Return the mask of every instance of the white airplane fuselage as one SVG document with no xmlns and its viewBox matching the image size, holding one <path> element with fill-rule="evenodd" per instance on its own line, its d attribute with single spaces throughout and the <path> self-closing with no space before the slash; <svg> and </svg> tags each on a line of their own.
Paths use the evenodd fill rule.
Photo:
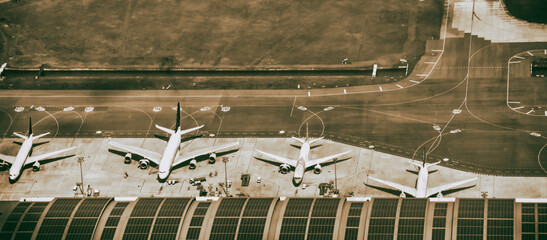
<svg viewBox="0 0 547 240">
<path fill-rule="evenodd" d="M 179 127 L 175 133 L 170 136 L 169 140 L 161 159 L 158 168 L 159 168 L 158 177 L 161 180 L 166 180 L 169 175 L 172 166 L 175 160 L 178 155 L 179 149 L 181 142 L 181 131 Z"/>
<path fill-rule="evenodd" d="M 310 148 L 310 144 L 308 140 L 305 140 L 301 147 L 299 155 L 295 169 L 293 177 L 294 182 L 298 184 L 303 180 L 303 176 L 304 174 L 306 169 L 305 165 L 306 163 L 309 159 Z"/>
<path fill-rule="evenodd" d="M 418 176 L 416 187 L 416 198 L 426 198 L 427 193 L 427 189 L 428 177 L 429 173 L 427 167 L 421 167 L 419 171 Z"/>
<path fill-rule="evenodd" d="M 9 175 L 10 180 L 14 180 L 18 178 L 28 157 L 29 157 L 33 144 L 33 136 L 32 134 L 27 138 L 29 139 L 25 139 L 23 143 L 16 156 L 16 158 L 9 171 Z"/>
</svg>

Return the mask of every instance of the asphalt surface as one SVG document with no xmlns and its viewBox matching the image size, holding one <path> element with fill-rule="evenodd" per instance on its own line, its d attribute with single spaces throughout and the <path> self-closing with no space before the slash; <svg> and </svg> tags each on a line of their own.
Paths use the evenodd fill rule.
<svg viewBox="0 0 547 240">
<path fill-rule="evenodd" d="M 533 49 L 547 49 L 547 43 L 509 44 L 492 44 L 481 39 L 467 37 L 459 39 L 432 40 L 424 58 L 435 55 L 438 60 L 417 67 L 408 79 L 392 84 L 331 89 L 297 90 L 242 90 L 178 91 L 174 90 L 140 91 L 40 91 L 7 90 L 0 91 L 0 134 L 7 138 L 13 131 L 26 132 L 29 117 L 33 118 L 36 132 L 51 131 L 54 137 L 150 137 L 161 132 L 154 128 L 154 124 L 170 127 L 175 123 L 175 112 L 172 108 L 180 101 L 183 107 L 183 128 L 206 124 L 199 133 L 205 137 L 280 137 L 301 136 L 305 135 L 305 122 L 309 123 L 310 132 L 313 137 L 324 136 L 329 139 L 356 146 L 365 147 L 374 146 L 375 150 L 413 159 L 420 159 L 420 150 L 425 147 L 430 156 L 428 161 L 433 162 L 448 158 L 442 165 L 453 168 L 477 173 L 512 176 L 547 176 L 547 116 L 513 111 L 507 100 L 508 61 L 514 55 Z M 85 112 L 85 106 L 94 106 L 93 112 Z M 21 113 L 14 110 L 17 106 L 26 107 Z M 522 82 L 529 85 L 529 89 L 535 89 L 532 83 Z M 62 111 L 69 105 L 75 110 Z M 154 107 L 162 107 L 161 111 L 154 111 Z M 36 110 L 40 105 L 45 111 Z"/>
</svg>

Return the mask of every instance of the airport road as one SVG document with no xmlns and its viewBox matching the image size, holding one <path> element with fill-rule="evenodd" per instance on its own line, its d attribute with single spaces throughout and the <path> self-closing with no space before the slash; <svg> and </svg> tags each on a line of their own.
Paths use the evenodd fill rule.
<svg viewBox="0 0 547 240">
<path fill-rule="evenodd" d="M 175 112 L 172 108 L 181 100 L 183 108 L 183 128 L 206 124 L 199 133 L 206 137 L 278 137 L 303 136 L 308 121 L 312 137 L 324 136 L 329 139 L 356 146 L 365 147 L 373 145 L 375 150 L 413 159 L 421 159 L 421 149 L 425 147 L 430 156 L 430 162 L 448 158 L 442 165 L 453 168 L 485 174 L 519 176 L 547 176 L 547 117 L 517 113 L 507 106 L 507 63 L 511 56 L 527 50 L 547 48 L 547 43 L 511 44 L 491 44 L 487 41 L 468 36 L 460 39 L 432 40 L 430 44 L 444 47 L 431 72 L 417 67 L 408 78 L 396 84 L 347 88 L 347 95 L 341 89 L 284 90 L 156 91 L 0 91 L 0 134 L 7 137 L 14 131 L 26 131 L 29 116 L 34 120 L 36 131 L 51 131 L 55 137 L 151 137 L 155 134 L 163 134 L 154 128 L 154 124 L 170 127 L 174 124 Z M 16 106 L 26 107 L 22 112 L 15 112 Z M 439 54 L 439 49 L 425 54 Z M 93 111 L 84 111 L 89 106 L 94 106 Z"/>
</svg>

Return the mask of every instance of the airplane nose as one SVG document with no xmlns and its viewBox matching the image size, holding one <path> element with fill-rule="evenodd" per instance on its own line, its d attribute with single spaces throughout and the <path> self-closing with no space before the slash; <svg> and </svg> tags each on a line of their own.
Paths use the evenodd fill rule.
<svg viewBox="0 0 547 240">
<path fill-rule="evenodd" d="M 164 173 L 158 173 L 158 179 L 163 180 L 165 180 L 167 177 L 168 176 Z"/>
</svg>

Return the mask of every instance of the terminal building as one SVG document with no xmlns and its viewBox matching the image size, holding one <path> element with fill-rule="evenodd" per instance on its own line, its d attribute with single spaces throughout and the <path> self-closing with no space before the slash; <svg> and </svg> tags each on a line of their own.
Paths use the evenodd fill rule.
<svg viewBox="0 0 547 240">
<path fill-rule="evenodd" d="M 0 239 L 8 240 L 39 239 L 126 239 L 130 240 L 203 239 L 363 239 L 466 239 L 513 239 L 534 240 L 547 239 L 547 199 L 465 199 L 443 198 L 418 199 L 412 198 L 205 198 L 148 197 L 144 198 L 80 198 L 24 199 L 20 201 L 0 201 Z"/>
</svg>

